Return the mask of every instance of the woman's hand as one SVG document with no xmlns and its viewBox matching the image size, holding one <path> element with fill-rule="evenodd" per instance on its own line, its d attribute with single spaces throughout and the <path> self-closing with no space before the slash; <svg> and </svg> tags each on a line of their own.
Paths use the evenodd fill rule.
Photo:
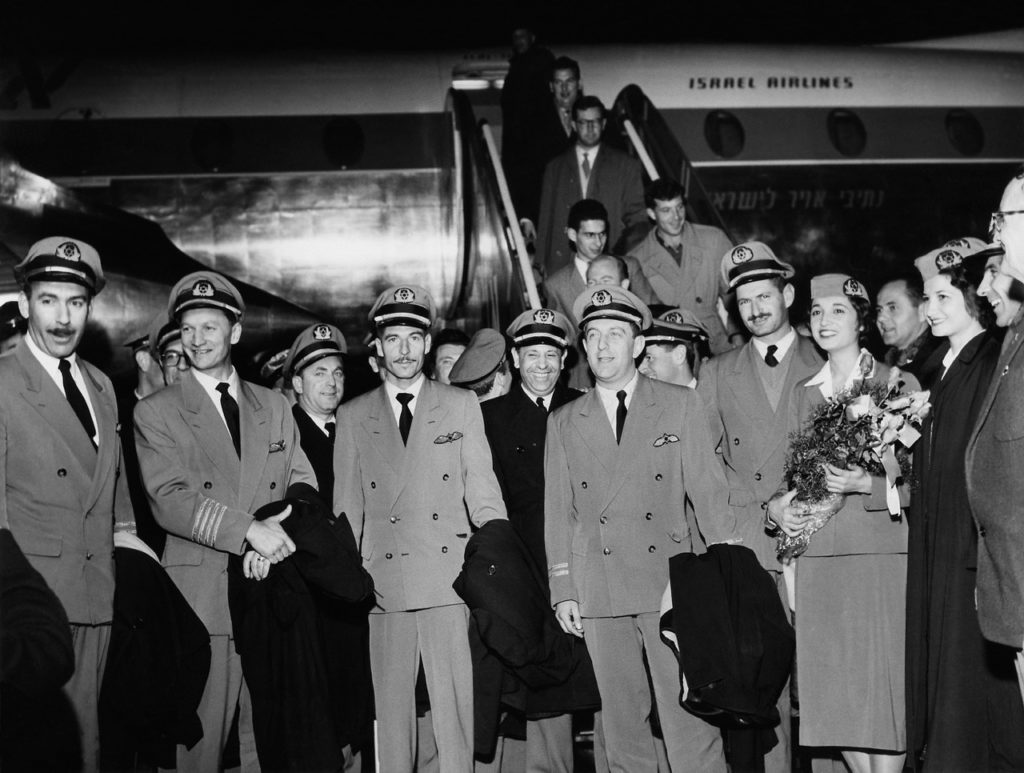
<svg viewBox="0 0 1024 773">
<path fill-rule="evenodd" d="M 796 490 L 792 490 L 784 494 L 776 497 L 767 503 L 767 510 L 769 518 L 787 534 L 792 537 L 798 536 L 812 519 L 812 516 L 802 515 L 798 507 L 791 504 L 796 495 Z"/>
<path fill-rule="evenodd" d="M 871 476 L 862 468 L 856 465 L 850 465 L 847 470 L 825 463 L 824 467 L 826 486 L 829 492 L 839 494 L 850 494 L 854 493 L 871 494 Z"/>
</svg>

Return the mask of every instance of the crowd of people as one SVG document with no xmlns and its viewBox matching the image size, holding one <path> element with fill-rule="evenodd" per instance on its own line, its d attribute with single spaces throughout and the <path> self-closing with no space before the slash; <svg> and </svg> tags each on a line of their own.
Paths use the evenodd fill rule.
<svg viewBox="0 0 1024 773">
<path fill-rule="evenodd" d="M 104 277 L 99 252 L 81 240 L 57 235 L 35 243 L 16 267 L 20 340 L 0 361 L 0 536 L 3 618 L 0 754 L 7 769 L 197 770 L 572 771 L 575 722 L 592 717 L 595 767 L 599 772 L 793 770 L 797 756 L 855 772 L 1024 770 L 1024 515 L 1021 510 L 1024 260 L 1024 171 L 1009 182 L 992 220 L 991 241 L 959 237 L 919 257 L 913 271 L 888 278 L 872 301 L 864 280 L 836 272 L 802 277 L 764 242 L 731 243 L 720 230 L 687 221 L 685 191 L 669 179 L 642 190 L 634 160 L 601 145 L 605 109 L 594 97 L 578 97 L 579 66 L 559 58 L 550 63 L 551 125 L 566 141 L 540 169 L 537 239 L 544 305 L 521 313 L 503 330 L 443 330 L 428 290 L 400 282 L 380 293 L 368 313 L 369 360 L 381 384 L 343 401 L 351 355 L 340 330 L 324 321 L 302 330 L 264 386 L 241 378 L 231 358 L 246 319 L 244 297 L 226 276 L 203 270 L 180 278 L 146 330 L 129 340 L 138 376 L 134 390 L 118 399 L 109 378 L 76 354 Z M 783 478 L 789 439 L 823 403 L 864 382 L 930 390 L 931 411 L 896 499 L 885 478 L 856 465 L 823 469 L 828 491 L 846 496 L 841 509 L 794 562 L 779 561 L 775 538 L 801 535 L 810 519 Z M 789 318 L 798 287 L 810 290 L 808 320 Z M 865 344 L 876 325 L 888 349 L 872 353 Z"/>
</svg>

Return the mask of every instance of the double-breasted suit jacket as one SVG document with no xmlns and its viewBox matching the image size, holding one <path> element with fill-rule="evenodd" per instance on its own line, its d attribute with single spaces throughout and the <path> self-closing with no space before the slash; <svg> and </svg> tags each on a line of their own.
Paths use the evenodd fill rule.
<svg viewBox="0 0 1024 773">
<path fill-rule="evenodd" d="M 462 566 L 465 547 L 472 527 L 507 515 L 494 473 L 477 398 L 472 392 L 425 379 L 416 400 L 408 443 L 404 446 L 384 385 L 339 407 L 334 461 L 335 467 L 334 510 L 348 518 L 367 569 L 373 578 L 377 595 L 376 613 L 416 610 L 463 603 L 451 586 Z"/>
<path fill-rule="evenodd" d="M 113 530 L 135 530 L 117 426 L 116 396 L 108 378 L 92 365 L 76 357 L 96 419 L 99 447 L 95 449 L 66 398 L 23 340 L 11 355 L 0 358 L 0 489 L 0 526 L 7 525 L 32 566 L 37 569 L 60 600 L 71 624 L 95 625 L 112 621 L 114 587 Z"/>
<path fill-rule="evenodd" d="M 978 550 L 977 607 L 982 634 L 988 639 L 1018 649 L 1024 642 L 1024 479 L 1021 474 L 1024 467 L 1024 322 L 1020 315 L 1006 332 L 1008 336 L 967 446 L 966 463 L 968 497 L 978 529 Z"/>
<path fill-rule="evenodd" d="M 730 349 L 729 335 L 739 331 L 734 323 L 727 330 L 717 311 L 717 302 L 720 297 L 728 310 L 730 290 L 721 275 L 720 266 L 723 257 L 733 246 L 727 236 L 719 228 L 685 222 L 682 234 L 682 258 L 679 264 L 658 240 L 655 228 L 629 253 L 636 259 L 656 295 L 666 304 L 687 309 L 696 315 L 709 334 L 712 354 L 718 354 Z"/>
<path fill-rule="evenodd" d="M 629 407 L 620 444 L 616 444 L 614 432 L 596 389 L 552 413 L 547 430 L 545 473 L 545 533 L 551 601 L 576 600 L 584 617 L 626 616 L 657 611 L 668 580 L 669 557 L 689 549 L 689 535 L 683 501 L 690 499 L 700 529 L 709 544 L 734 538 L 734 517 L 726 504 L 724 475 L 714 455 L 702 399 L 692 390 L 639 376 Z"/>
<path fill-rule="evenodd" d="M 303 451 L 289 405 L 280 393 L 240 380 L 239 395 L 241 458 L 236 454 L 229 431 L 208 394 L 189 371 L 180 381 L 144 399 L 135 408 L 136 442 L 143 478 L 156 521 L 169 533 L 162 561 L 171 577 L 212 635 L 231 635 L 227 572 L 229 554 L 241 554 L 253 512 L 263 505 L 283 498 L 289 485 L 304 482 L 316 488 L 315 475 Z"/>
<path fill-rule="evenodd" d="M 799 382 L 818 372 L 824 362 L 810 340 L 798 335 L 786 357 L 790 358 L 789 369 L 779 402 L 774 412 L 757 371 L 759 354 L 752 342 L 711 359 L 702 367 L 697 390 L 704 400 L 710 423 L 713 445 L 720 453 L 728 486 L 728 502 L 733 511 L 743 544 L 753 550 L 765 568 L 781 572 L 781 567 L 775 555 L 774 541 L 764 530 L 764 511 L 761 506 L 776 494 L 782 478 L 790 428 L 789 398 Z"/>
<path fill-rule="evenodd" d="M 646 223 L 640 163 L 623 153 L 602 143 L 592 168 L 585 197 L 582 191 L 575 146 L 569 148 L 549 161 L 544 171 L 538 220 L 537 252 L 548 275 L 572 261 L 572 252 L 565 231 L 571 206 L 583 198 L 597 199 L 605 206 L 609 216 L 607 245 L 610 252 L 617 249 L 619 240 L 626 229 L 633 230 Z"/>
<path fill-rule="evenodd" d="M 516 384 L 507 395 L 484 402 L 481 406 L 486 434 L 491 450 L 494 469 L 505 501 L 509 520 L 526 545 L 539 570 L 545 575 L 547 566 L 544 548 L 544 458 L 545 436 L 549 411 L 537 405 L 529 398 L 520 385 Z M 550 404 L 551 412 L 583 394 L 559 384 L 551 395 Z"/>
</svg>

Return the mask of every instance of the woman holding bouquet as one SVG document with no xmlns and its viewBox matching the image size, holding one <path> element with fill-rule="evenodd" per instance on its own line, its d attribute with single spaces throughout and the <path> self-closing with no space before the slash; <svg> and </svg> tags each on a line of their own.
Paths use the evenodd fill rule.
<svg viewBox="0 0 1024 773">
<path fill-rule="evenodd" d="M 796 568 L 796 623 L 798 682 L 801 706 L 800 746 L 839 749 L 853 773 L 900 773 L 906 751 L 904 670 L 907 525 L 899 516 L 900 504 L 879 465 L 873 475 L 859 464 L 820 464 L 825 490 L 846 496 L 842 509 L 813 535 Z M 791 401 L 791 432 L 805 428 L 817 406 L 872 382 L 884 387 L 900 378 L 911 382 L 910 389 L 918 389 L 917 381 L 877 362 L 861 344 L 871 326 L 871 304 L 863 284 L 843 274 L 824 274 L 811 279 L 810 327 L 814 340 L 829 358 L 820 372 L 797 385 Z M 769 516 L 787 535 L 798 536 L 813 521 L 794 500 L 794 489 L 768 503 Z M 847 449 L 828 449 L 830 455 L 843 455 Z"/>
<path fill-rule="evenodd" d="M 914 455 L 916 493 L 909 513 L 907 694 L 908 746 L 912 767 L 931 772 L 1018 770 L 1024 768 L 1021 727 L 1024 721 L 1010 650 L 983 640 L 975 608 L 977 536 L 968 501 L 964 461 L 967 443 L 999 357 L 1000 342 L 986 331 L 994 324 L 993 308 L 976 294 L 985 272 L 986 244 L 976 239 L 955 241 L 916 260 L 924 282 L 926 317 L 933 334 L 943 341 L 933 355 L 939 376 L 932 387 L 932 412 L 922 428 L 923 437 Z"/>
</svg>

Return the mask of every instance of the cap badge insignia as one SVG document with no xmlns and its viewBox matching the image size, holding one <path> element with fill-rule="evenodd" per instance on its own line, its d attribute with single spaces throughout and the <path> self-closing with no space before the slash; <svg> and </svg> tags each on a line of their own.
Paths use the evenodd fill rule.
<svg viewBox="0 0 1024 773">
<path fill-rule="evenodd" d="M 954 267 L 962 264 L 962 256 L 954 250 L 944 250 L 937 255 L 935 261 L 936 265 L 940 270 Z"/>
<path fill-rule="evenodd" d="M 397 288 L 394 294 L 394 301 L 401 303 L 408 303 L 415 300 L 415 294 L 413 290 L 407 287 Z"/>
<path fill-rule="evenodd" d="M 748 247 L 742 245 L 735 248 L 732 252 L 731 258 L 733 263 L 737 265 L 748 262 L 753 259 L 754 255 L 752 250 Z"/>
<path fill-rule="evenodd" d="M 71 261 L 82 261 L 82 255 L 79 247 L 74 241 L 67 241 L 58 245 L 55 251 L 56 256 Z"/>
<path fill-rule="evenodd" d="M 192 295 L 198 297 L 212 297 L 214 294 L 214 287 L 212 283 L 206 280 L 200 280 L 195 283 L 192 290 Z"/>
<path fill-rule="evenodd" d="M 612 294 L 606 290 L 600 290 L 592 294 L 592 304 L 599 306 L 609 305 L 612 301 Z"/>
<path fill-rule="evenodd" d="M 850 278 L 845 281 L 843 285 L 843 293 L 848 296 L 862 296 L 866 295 L 865 291 L 857 280 Z"/>
<path fill-rule="evenodd" d="M 945 248 L 969 248 L 969 243 L 966 238 L 956 238 L 947 242 L 942 246 Z"/>
<path fill-rule="evenodd" d="M 552 311 L 545 309 L 537 310 L 533 315 L 533 322 L 540 324 L 545 324 L 549 325 L 554 323 L 555 317 L 554 313 Z"/>
<path fill-rule="evenodd" d="M 677 311 L 673 311 L 666 314 L 662 317 L 662 320 L 674 324 L 684 324 L 684 320 L 681 314 Z"/>
<path fill-rule="evenodd" d="M 313 339 L 317 341 L 326 341 L 331 339 L 331 332 L 329 326 L 321 324 L 315 327 L 312 332 Z"/>
</svg>

